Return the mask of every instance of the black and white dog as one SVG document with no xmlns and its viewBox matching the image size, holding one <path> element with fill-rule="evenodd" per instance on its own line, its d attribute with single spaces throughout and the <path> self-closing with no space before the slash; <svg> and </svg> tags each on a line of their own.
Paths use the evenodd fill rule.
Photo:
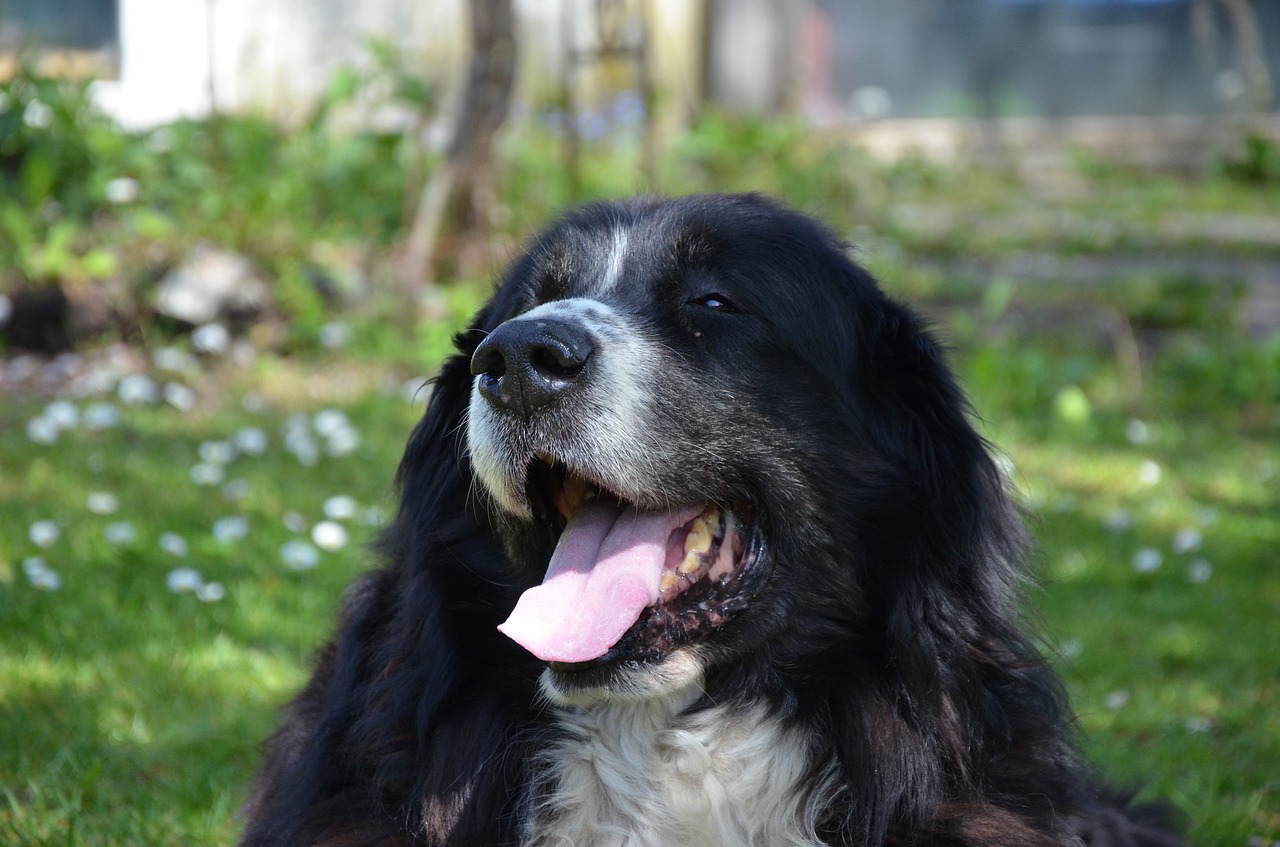
<svg viewBox="0 0 1280 847">
<path fill-rule="evenodd" d="M 249 806 L 245 845 L 1046 845 L 1176 845 L 1157 809 L 1130 805 L 1095 786 L 1076 752 L 1059 683 L 1019 629 L 1017 610 L 1025 536 L 989 447 L 971 426 L 965 398 L 915 314 L 885 296 L 824 226 L 753 195 L 600 203 L 570 214 L 531 243 L 447 361 L 399 469 L 402 503 L 380 546 L 387 565 L 350 589 L 337 633 L 277 735 Z"/>
</svg>

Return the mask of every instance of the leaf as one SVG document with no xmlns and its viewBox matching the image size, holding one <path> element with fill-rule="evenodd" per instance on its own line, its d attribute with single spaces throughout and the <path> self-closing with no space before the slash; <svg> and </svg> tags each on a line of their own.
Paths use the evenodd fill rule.
<svg viewBox="0 0 1280 847">
<path fill-rule="evenodd" d="M 114 253 L 106 247 L 98 247 L 92 249 L 85 254 L 80 262 L 83 273 L 91 278 L 102 279 L 111 277 L 118 273 L 119 263 Z"/>
</svg>

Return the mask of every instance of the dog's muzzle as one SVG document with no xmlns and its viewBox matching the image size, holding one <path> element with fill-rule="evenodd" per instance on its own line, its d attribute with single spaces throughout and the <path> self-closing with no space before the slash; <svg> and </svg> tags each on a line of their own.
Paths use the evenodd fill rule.
<svg viewBox="0 0 1280 847">
<path fill-rule="evenodd" d="M 471 360 L 471 373 L 479 378 L 477 385 L 481 396 L 495 408 L 526 418 L 573 387 L 583 375 L 596 348 L 587 330 L 578 324 L 561 319 L 543 318 L 517 318 L 501 324 L 477 348 Z"/>
</svg>

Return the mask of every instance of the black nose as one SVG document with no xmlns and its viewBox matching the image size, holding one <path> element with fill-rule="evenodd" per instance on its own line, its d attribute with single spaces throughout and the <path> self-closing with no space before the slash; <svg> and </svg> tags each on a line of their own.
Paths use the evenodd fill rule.
<svg viewBox="0 0 1280 847">
<path fill-rule="evenodd" d="M 493 406 L 527 417 L 575 385 L 595 350 L 591 337 L 582 326 L 559 319 L 517 319 L 499 325 L 477 348 L 471 360 L 471 373 L 480 377 L 478 384 L 480 392 Z"/>
</svg>

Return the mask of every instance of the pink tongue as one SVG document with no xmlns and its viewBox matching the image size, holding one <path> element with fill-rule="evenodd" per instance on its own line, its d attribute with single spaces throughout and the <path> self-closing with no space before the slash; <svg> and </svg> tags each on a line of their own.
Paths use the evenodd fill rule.
<svg viewBox="0 0 1280 847">
<path fill-rule="evenodd" d="M 553 554 L 543 583 L 524 592 L 510 616 L 498 629 L 543 661 L 574 663 L 595 659 L 607 652 L 658 597 L 671 533 L 700 514 L 699 508 L 669 512 L 641 512 L 602 498 L 585 503 L 568 523 Z"/>
</svg>

